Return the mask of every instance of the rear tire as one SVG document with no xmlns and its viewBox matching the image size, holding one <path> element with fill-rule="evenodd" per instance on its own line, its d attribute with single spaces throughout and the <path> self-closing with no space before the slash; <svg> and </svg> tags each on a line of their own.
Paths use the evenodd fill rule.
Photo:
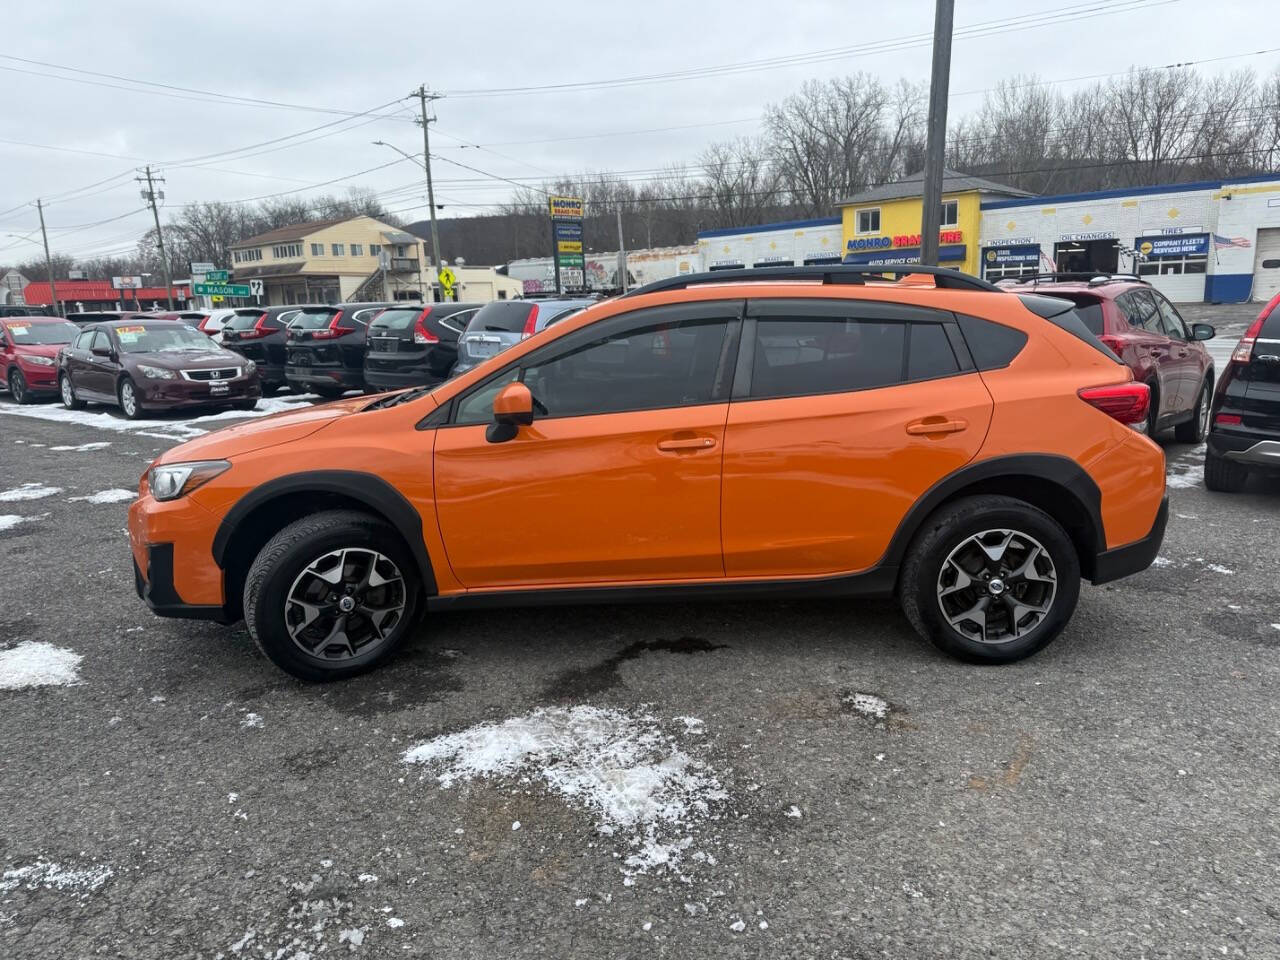
<svg viewBox="0 0 1280 960">
<path fill-rule="evenodd" d="M 21 371 L 15 367 L 8 372 L 7 381 L 10 394 L 13 400 L 20 405 L 26 405 L 33 402 L 30 391 Z"/>
<path fill-rule="evenodd" d="M 1177 425 L 1175 429 L 1175 438 L 1178 442 L 1198 444 L 1204 442 L 1208 432 L 1208 421 L 1212 395 L 1211 381 L 1207 377 L 1203 384 L 1190 420 Z"/>
<path fill-rule="evenodd" d="M 251 636 L 264 654 L 283 670 L 304 681 L 325 682 L 348 678 L 371 670 L 392 655 L 412 631 L 422 592 L 421 578 L 411 553 L 395 530 L 371 515 L 355 511 L 325 511 L 298 520 L 277 533 L 262 549 L 247 573 L 243 594 L 244 620 Z M 374 555 L 378 577 L 364 571 L 365 588 L 351 586 L 344 574 L 349 567 L 360 580 L 362 566 Z M 399 612 L 385 613 L 399 603 Z M 342 607 L 349 597 L 353 607 Z M 394 570 L 400 580 L 389 579 Z"/>
<path fill-rule="evenodd" d="M 1247 483 L 1249 471 L 1246 466 L 1217 456 L 1206 451 L 1204 470 L 1204 478 L 1206 487 L 1209 491 L 1232 493 L 1240 492 Z"/>
<path fill-rule="evenodd" d="M 1026 502 L 1004 496 L 986 495 L 963 498 L 943 507 L 929 517 L 909 548 L 897 588 L 904 614 L 918 632 L 945 653 L 970 663 L 995 664 L 1014 662 L 1035 654 L 1059 635 L 1069 621 L 1078 600 L 1080 581 L 1079 559 L 1073 541 L 1052 517 Z"/>
<path fill-rule="evenodd" d="M 1148 384 L 1150 392 L 1150 400 L 1146 428 L 1147 436 L 1154 441 L 1156 437 L 1160 401 L 1158 383 L 1151 380 Z"/>
<path fill-rule="evenodd" d="M 68 375 L 64 373 L 59 378 L 59 387 L 61 399 L 65 408 L 69 410 L 83 410 L 86 404 L 76 396 L 73 385 Z"/>
</svg>

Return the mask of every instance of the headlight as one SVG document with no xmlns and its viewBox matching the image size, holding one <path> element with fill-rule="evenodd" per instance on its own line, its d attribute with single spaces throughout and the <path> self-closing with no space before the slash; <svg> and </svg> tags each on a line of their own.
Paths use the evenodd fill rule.
<svg viewBox="0 0 1280 960">
<path fill-rule="evenodd" d="M 190 492 L 229 469 L 230 462 L 223 460 L 199 461 L 158 466 L 151 469 L 148 483 L 151 494 L 156 500 L 165 501 L 175 499 Z"/>
<path fill-rule="evenodd" d="M 20 359 L 33 365 L 44 366 L 54 366 L 56 361 L 52 358 L 41 356 L 27 356 L 19 355 Z"/>
<path fill-rule="evenodd" d="M 177 375 L 175 371 L 169 369 L 143 364 L 138 364 L 137 369 L 143 376 L 152 379 L 156 379 L 169 380 L 176 379 Z"/>
<path fill-rule="evenodd" d="M 256 363 L 252 360 L 247 360 L 245 364 L 244 371 L 246 375 L 252 375 L 256 369 Z"/>
</svg>

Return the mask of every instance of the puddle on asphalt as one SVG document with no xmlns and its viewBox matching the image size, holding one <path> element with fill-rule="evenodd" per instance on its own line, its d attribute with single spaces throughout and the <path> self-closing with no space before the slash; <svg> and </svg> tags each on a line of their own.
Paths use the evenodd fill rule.
<svg viewBox="0 0 1280 960">
<path fill-rule="evenodd" d="M 632 643 L 605 660 L 593 666 L 565 670 L 552 679 L 544 688 L 542 698 L 556 702 L 579 700 L 600 694 L 622 683 L 619 668 L 623 663 L 649 653 L 661 652 L 688 655 L 712 652 L 726 648 L 727 644 L 718 644 L 696 637 L 681 637 L 677 639 L 660 639 Z"/>
</svg>

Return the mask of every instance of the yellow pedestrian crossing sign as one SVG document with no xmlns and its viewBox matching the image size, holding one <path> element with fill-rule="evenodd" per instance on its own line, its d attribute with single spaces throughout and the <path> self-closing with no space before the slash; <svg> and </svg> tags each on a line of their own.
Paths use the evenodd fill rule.
<svg viewBox="0 0 1280 960">
<path fill-rule="evenodd" d="M 438 278 L 441 290 L 446 299 L 452 298 L 453 288 L 457 281 L 456 273 L 447 265 L 439 269 Z"/>
</svg>

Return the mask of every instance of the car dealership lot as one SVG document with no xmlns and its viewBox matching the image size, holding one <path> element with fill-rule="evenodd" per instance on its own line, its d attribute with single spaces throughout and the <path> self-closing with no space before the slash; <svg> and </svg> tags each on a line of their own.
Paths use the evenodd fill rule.
<svg viewBox="0 0 1280 960">
<path fill-rule="evenodd" d="M 1280 612 L 1275 585 L 1280 484 L 1256 484 L 1240 496 L 1209 495 L 1200 477 L 1203 449 L 1168 443 L 1172 511 L 1165 545 L 1153 569 L 1102 588 L 1087 587 L 1063 637 L 1031 661 L 981 669 L 948 660 L 915 635 L 893 605 L 801 601 L 518 610 L 433 616 L 406 652 L 372 675 L 324 688 L 296 683 L 259 655 L 241 629 L 153 618 L 133 593 L 122 496 L 158 451 L 231 418 L 127 422 L 113 414 L 35 406 L 19 413 L 0 403 L 0 719 L 6 734 L 0 781 L 0 955 L 168 957 L 437 956 L 790 956 L 801 957 L 1274 955 L 1280 948 L 1277 900 Z M 1188 311 L 1187 320 L 1230 321 L 1213 354 L 1229 353 L 1243 317 L 1206 307 Z M 283 395 L 262 408 L 307 401 Z"/>
</svg>

